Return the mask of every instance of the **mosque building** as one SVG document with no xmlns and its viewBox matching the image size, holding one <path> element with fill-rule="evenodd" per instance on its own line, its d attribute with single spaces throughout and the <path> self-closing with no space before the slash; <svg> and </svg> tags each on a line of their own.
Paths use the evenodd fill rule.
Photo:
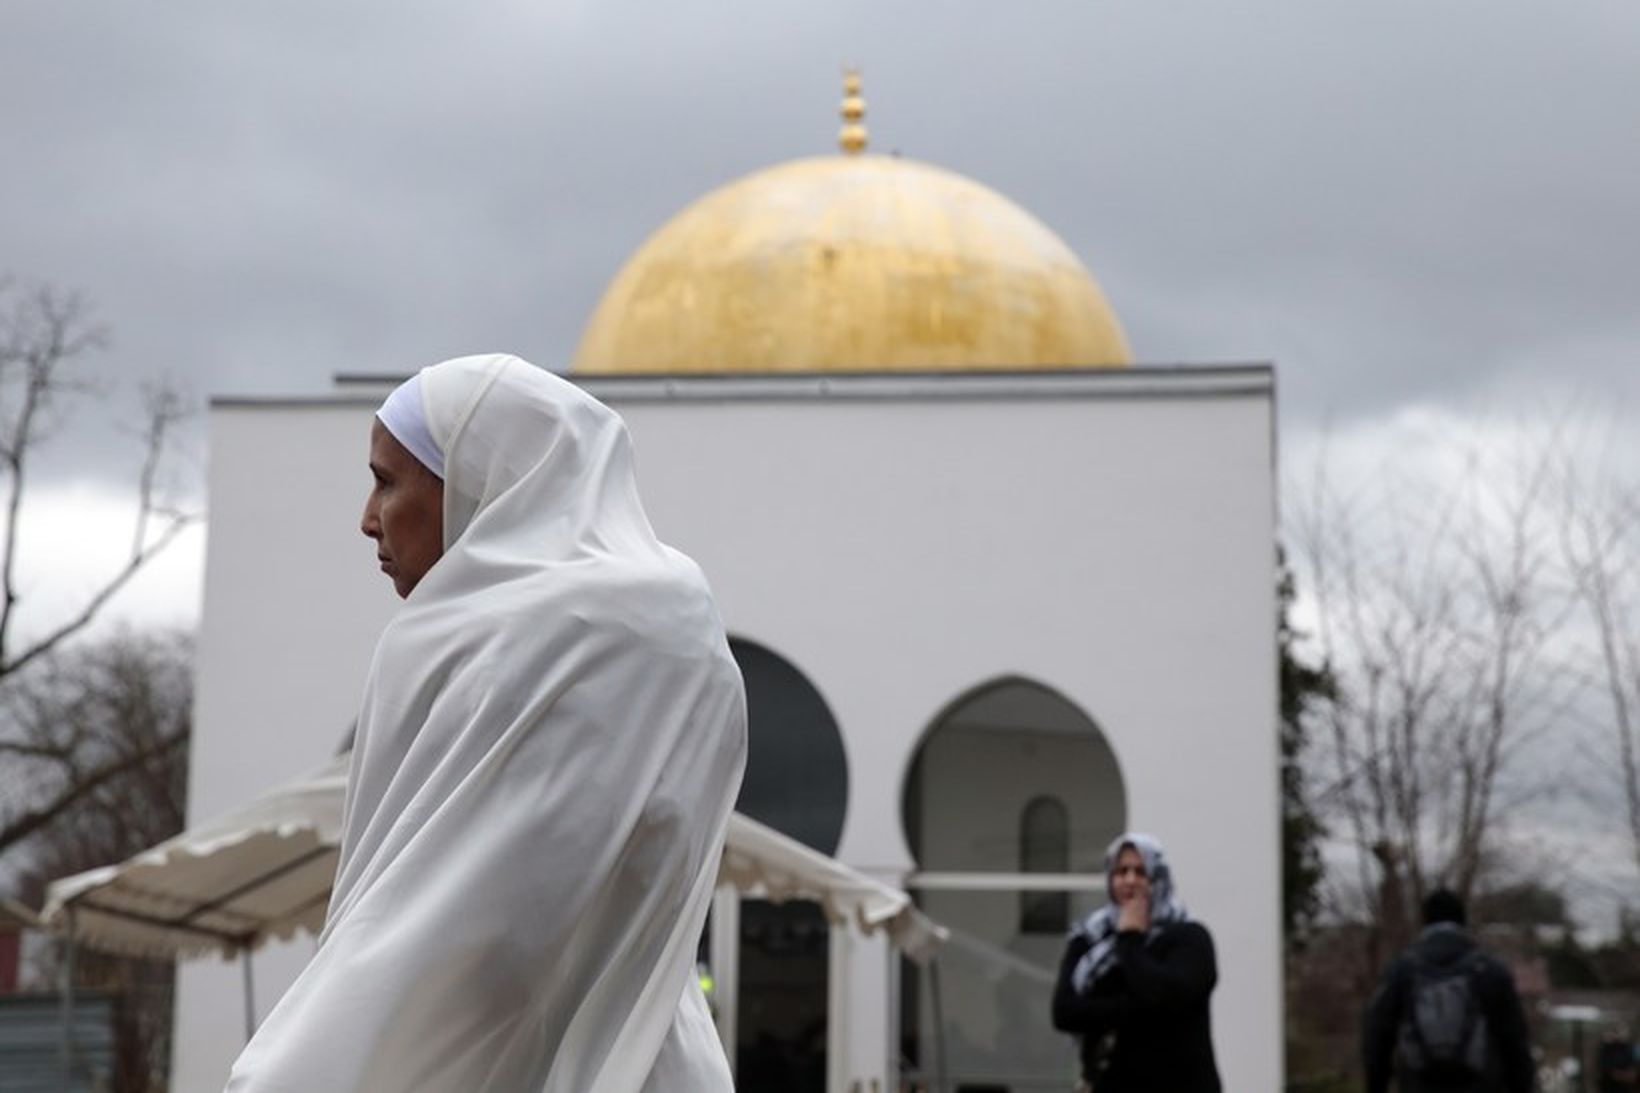
<svg viewBox="0 0 1640 1093">
<path fill-rule="evenodd" d="M 999 193 L 937 166 L 868 152 L 857 75 L 847 81 L 840 153 L 771 166 L 705 194 L 654 233 L 617 273 L 585 326 L 570 376 L 623 415 L 634 437 L 642 495 L 660 537 L 696 558 L 712 583 L 748 686 L 751 748 L 739 809 L 877 879 L 907 890 L 950 935 L 931 971 L 903 962 L 882 939 L 852 936 L 806 903 L 715 905 L 708 957 L 736 1017 L 724 1033 L 744 1091 L 875 1093 L 933 1087 L 1025 1093 L 1069 1088 L 1076 1073 L 1075 1044 L 1049 1026 L 1048 1001 L 1067 927 L 1103 901 L 1102 850 L 1123 829 L 1152 831 L 1169 847 L 1182 896 L 1218 945 L 1215 1040 L 1227 1090 L 1280 1089 L 1282 1041 L 1272 370 L 1267 366 L 1137 367 L 1111 304 L 1077 256 L 1044 224 Z M 368 417 L 397 377 L 343 377 L 320 399 L 217 399 L 211 414 L 211 510 L 190 809 L 196 819 L 227 807 L 327 756 L 350 720 L 376 635 L 396 604 L 356 538 Z M 240 1040 L 233 969 L 201 964 L 182 970 L 173 1089 L 218 1089 Z M 257 976 L 270 1000 L 312 949 L 299 940 L 258 958 Z"/>
</svg>

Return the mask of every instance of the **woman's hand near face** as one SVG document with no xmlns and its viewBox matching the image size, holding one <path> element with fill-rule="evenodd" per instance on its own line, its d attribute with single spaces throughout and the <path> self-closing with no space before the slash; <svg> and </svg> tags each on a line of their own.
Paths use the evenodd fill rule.
<svg viewBox="0 0 1640 1093">
<path fill-rule="evenodd" d="M 1148 880 L 1141 877 L 1132 895 L 1122 903 L 1116 927 L 1119 932 L 1134 931 L 1148 931 L 1150 924 L 1150 892 Z"/>
</svg>

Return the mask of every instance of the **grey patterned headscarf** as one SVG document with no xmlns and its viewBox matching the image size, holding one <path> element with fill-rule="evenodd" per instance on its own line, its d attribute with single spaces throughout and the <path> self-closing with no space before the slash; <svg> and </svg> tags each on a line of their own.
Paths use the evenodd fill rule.
<svg viewBox="0 0 1640 1093">
<path fill-rule="evenodd" d="M 1122 849 L 1131 847 L 1142 857 L 1150 889 L 1150 928 L 1146 936 L 1147 944 L 1157 936 L 1163 926 L 1189 920 L 1188 910 L 1175 896 L 1171 872 L 1161 845 L 1153 836 L 1137 832 L 1126 832 L 1112 841 L 1105 853 L 1105 868 L 1108 902 L 1072 927 L 1071 936 L 1086 936 L 1093 943 L 1072 971 L 1072 983 L 1078 992 L 1085 992 L 1116 964 L 1117 925 L 1120 909 L 1113 896 L 1111 875 Z"/>
</svg>

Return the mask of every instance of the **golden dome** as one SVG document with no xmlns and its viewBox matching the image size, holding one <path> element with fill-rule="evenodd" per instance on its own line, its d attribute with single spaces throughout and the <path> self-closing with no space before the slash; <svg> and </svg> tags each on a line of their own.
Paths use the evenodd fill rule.
<svg viewBox="0 0 1640 1093">
<path fill-rule="evenodd" d="M 1120 326 L 1097 284 L 1069 248 L 1047 226 L 1001 195 L 955 173 L 897 157 L 851 154 L 791 161 L 756 172 L 699 198 L 658 230 L 618 272 L 589 321 L 572 364 L 579 373 L 763 372 L 1023 369 L 1126 365 L 1131 359 Z"/>
</svg>

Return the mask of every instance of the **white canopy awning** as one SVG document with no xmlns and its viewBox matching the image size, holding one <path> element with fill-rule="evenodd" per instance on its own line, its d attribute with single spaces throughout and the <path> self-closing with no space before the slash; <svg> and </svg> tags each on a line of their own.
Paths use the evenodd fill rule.
<svg viewBox="0 0 1640 1093">
<path fill-rule="evenodd" d="M 49 886 L 41 918 L 51 929 L 66 930 L 71 913 L 74 939 L 97 948 L 139 956 L 196 956 L 216 952 L 227 956 L 272 938 L 290 938 L 300 929 L 316 934 L 323 923 L 336 866 L 348 762 L 345 753 L 305 776 L 278 787 L 206 823 L 187 830 L 125 861 L 57 880 Z"/>
<path fill-rule="evenodd" d="M 304 930 L 316 934 L 322 926 L 336 866 L 348 757 L 345 753 L 309 774 L 120 863 L 61 879 L 50 884 L 41 918 L 50 929 L 71 930 L 77 941 L 105 950 L 151 956 L 229 955 Z M 892 943 L 915 959 L 926 958 L 945 936 L 945 931 L 916 910 L 909 896 L 736 812 L 730 819 L 720 879 L 750 898 L 815 900 L 834 923 L 848 923 L 865 935 L 884 930 Z"/>
<path fill-rule="evenodd" d="M 946 930 L 920 913 L 908 893 L 875 880 L 737 811 L 730 818 L 719 879 L 721 884 L 731 884 L 745 897 L 780 901 L 799 899 L 818 902 L 832 922 L 849 924 L 866 936 L 884 930 L 893 944 L 914 960 L 926 960 L 947 936 Z"/>
</svg>

